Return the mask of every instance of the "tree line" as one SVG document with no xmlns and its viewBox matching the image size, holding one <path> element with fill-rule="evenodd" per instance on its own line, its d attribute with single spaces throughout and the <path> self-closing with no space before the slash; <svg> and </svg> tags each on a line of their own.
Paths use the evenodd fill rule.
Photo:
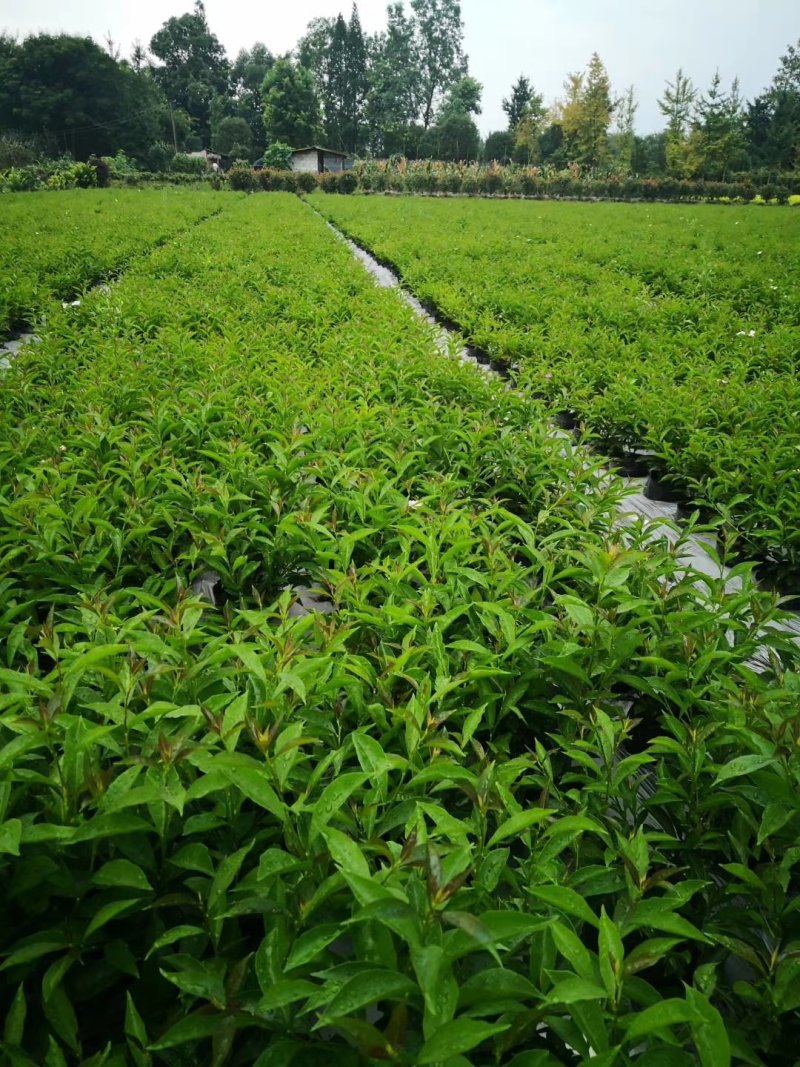
<svg viewBox="0 0 800 1067">
<path fill-rule="evenodd" d="M 253 160 L 277 142 L 296 146 L 319 142 L 354 156 L 495 160 L 564 168 L 572 164 L 593 171 L 717 179 L 743 171 L 796 169 L 800 163 L 800 47 L 789 46 L 770 85 L 752 101 L 743 100 L 736 80 L 726 88 L 717 73 L 702 91 L 679 69 L 658 102 L 665 121 L 663 131 L 639 137 L 634 128 L 638 104 L 633 86 L 617 95 L 601 58 L 595 52 L 584 70 L 567 75 L 562 96 L 548 107 L 529 76 L 520 74 L 501 103 L 508 124 L 482 141 L 474 118 L 481 113 L 482 86 L 469 74 L 459 0 L 413 0 L 388 4 L 385 29 L 365 35 L 355 3 L 348 17 L 315 18 L 291 53 L 277 57 L 260 41 L 231 60 L 208 23 L 202 0 L 197 0 L 192 11 L 165 21 L 145 47 L 137 43 L 130 58 L 122 58 L 111 39 L 103 47 L 89 38 L 41 34 L 20 41 L 0 35 L 0 136 L 21 150 L 68 153 L 79 159 L 123 151 L 156 170 L 175 152 L 210 147 L 226 156 Z"/>
</svg>

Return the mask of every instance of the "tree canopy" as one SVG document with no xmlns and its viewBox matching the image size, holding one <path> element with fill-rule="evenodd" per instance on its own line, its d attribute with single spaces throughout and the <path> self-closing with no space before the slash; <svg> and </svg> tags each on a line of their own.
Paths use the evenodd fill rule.
<svg viewBox="0 0 800 1067">
<path fill-rule="evenodd" d="M 189 11 L 165 20 L 145 46 L 137 42 L 127 61 L 109 39 L 104 47 L 87 37 L 35 34 L 20 42 L 0 33 L 0 135 L 18 137 L 20 159 L 36 151 L 52 154 L 67 152 L 80 159 L 121 150 L 143 162 L 163 164 L 165 153 L 212 146 L 225 155 L 254 159 L 275 141 L 295 146 L 318 139 L 351 155 L 498 159 L 561 168 L 573 163 L 592 171 L 722 179 L 748 169 L 787 171 L 800 166 L 800 40 L 781 56 L 772 82 L 750 102 L 742 98 L 737 80 L 725 87 L 716 74 L 701 92 L 681 68 L 667 83 L 658 101 L 664 129 L 641 137 L 635 128 L 639 103 L 633 85 L 616 93 L 602 58 L 594 52 L 584 70 L 568 74 L 561 99 L 545 103 L 533 72 L 520 72 L 501 101 L 507 128 L 491 132 L 482 146 L 475 119 L 482 111 L 482 87 L 470 73 L 464 46 L 464 27 L 459 0 L 390 0 L 383 30 L 365 34 L 356 3 L 339 15 L 313 18 L 293 51 L 276 59 L 266 42 L 257 41 L 230 60 L 209 24 L 202 0 Z"/>
</svg>

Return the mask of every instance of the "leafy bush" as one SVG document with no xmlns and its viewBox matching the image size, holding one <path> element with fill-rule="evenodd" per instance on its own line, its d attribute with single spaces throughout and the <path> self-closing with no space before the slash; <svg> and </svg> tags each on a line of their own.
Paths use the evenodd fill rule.
<svg viewBox="0 0 800 1067">
<path fill-rule="evenodd" d="M 104 157 L 111 175 L 115 179 L 123 179 L 127 177 L 138 173 L 139 168 L 135 160 L 128 157 L 124 151 L 120 150 L 113 156 Z M 163 165 L 156 169 L 166 170 L 170 159 L 174 153 L 171 153 L 162 160 Z"/>
<path fill-rule="evenodd" d="M 170 168 L 170 164 L 176 154 L 173 146 L 163 141 L 159 141 L 151 145 L 146 154 L 146 162 L 149 169 L 154 172 L 161 173 L 167 172 Z"/>
<path fill-rule="evenodd" d="M 267 178 L 261 179 L 261 175 L 267 172 L 255 172 L 247 161 L 237 160 L 227 173 L 228 185 L 233 191 L 240 191 L 251 192 L 258 188 L 260 182 L 264 188 L 263 182 L 270 180 Z"/>
<path fill-rule="evenodd" d="M 192 156 L 180 154 L 173 155 L 169 163 L 169 170 L 174 173 L 185 174 L 196 176 L 204 176 L 208 170 L 208 166 L 204 157 L 200 156 Z"/>
<path fill-rule="evenodd" d="M 39 149 L 35 142 L 26 138 L 3 132 L 0 136 L 0 172 L 25 167 L 38 162 L 41 154 Z"/>
<path fill-rule="evenodd" d="M 279 171 L 290 171 L 293 157 L 293 150 L 291 146 L 282 142 L 274 142 L 269 145 L 264 153 L 264 166 Z"/>
<path fill-rule="evenodd" d="M 48 189 L 57 190 L 76 188 L 90 188 L 97 185 L 97 170 L 88 163 L 67 161 L 63 159 L 47 178 L 46 185 Z"/>
<path fill-rule="evenodd" d="M 800 240 L 791 212 L 752 212 L 732 204 L 729 208 L 615 205 L 508 205 L 498 212 L 491 203 L 428 204 L 369 199 L 319 206 L 349 233 L 395 265 L 419 298 L 433 303 L 460 328 L 471 343 L 500 361 L 521 364 L 522 381 L 546 398 L 555 411 L 568 407 L 591 429 L 605 453 L 621 459 L 634 448 L 644 448 L 686 501 L 698 499 L 729 533 L 725 542 L 729 557 L 768 561 L 788 591 L 800 589 L 800 501 L 794 481 L 800 442 L 796 336 L 792 325 L 800 314 L 800 277 L 796 262 L 785 255 L 786 245 Z M 530 172 L 528 176 L 551 195 L 579 186 L 571 175 L 544 180 Z M 588 196 L 600 183 L 585 181 L 579 187 Z M 619 195 L 608 180 L 604 192 Z"/>
<path fill-rule="evenodd" d="M 683 571 L 674 550 L 638 528 L 613 529 L 620 494 L 569 441 L 547 436 L 542 405 L 437 352 L 427 326 L 371 281 L 304 203 L 282 196 L 223 198 L 221 214 L 134 265 L 113 291 L 51 315 L 41 344 L 24 349 L 0 383 L 0 462 L 9 492 L 0 497 L 0 636 L 4 651 L 0 716 L 3 1055 L 11 1064 L 257 1065 L 576 1064 L 779 1062 L 796 1027 L 798 916 L 798 649 L 777 632 L 771 598 Z M 760 644 L 771 652 L 762 672 L 747 665 Z"/>
<path fill-rule="evenodd" d="M 95 185 L 101 188 L 106 188 L 111 184 L 112 168 L 110 164 L 110 157 L 104 157 L 90 156 L 87 163 L 95 171 Z"/>
<path fill-rule="evenodd" d="M 314 191 L 318 186 L 318 179 L 316 173 L 305 171 L 294 172 L 298 191 L 308 193 Z"/>
<path fill-rule="evenodd" d="M 40 186 L 41 180 L 39 169 L 34 166 L 25 166 L 21 167 L 13 167 L 0 174 L 0 189 L 7 192 L 32 191 Z"/>
</svg>

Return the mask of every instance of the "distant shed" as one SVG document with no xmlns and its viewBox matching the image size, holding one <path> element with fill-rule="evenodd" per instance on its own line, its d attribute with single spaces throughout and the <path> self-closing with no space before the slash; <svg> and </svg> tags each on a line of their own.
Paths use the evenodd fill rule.
<svg viewBox="0 0 800 1067">
<path fill-rule="evenodd" d="M 333 150 L 314 145 L 292 150 L 292 170 L 318 173 L 339 172 L 349 169 L 349 161 L 346 153 Z"/>
</svg>

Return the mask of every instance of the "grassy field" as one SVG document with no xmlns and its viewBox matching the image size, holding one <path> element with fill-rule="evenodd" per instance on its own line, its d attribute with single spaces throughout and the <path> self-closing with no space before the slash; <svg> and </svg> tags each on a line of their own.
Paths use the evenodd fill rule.
<svg viewBox="0 0 800 1067">
<path fill-rule="evenodd" d="M 791 584 L 800 591 L 800 255 L 800 212 L 704 206 L 532 203 L 317 196 L 314 205 L 377 254 L 395 264 L 411 289 L 457 323 L 472 343 L 500 361 L 520 365 L 520 381 L 555 410 L 570 410 L 590 428 L 604 453 L 619 457 L 637 447 L 653 450 L 655 467 L 686 497 L 707 506 L 729 529 L 728 543 L 747 556 L 780 563 Z"/>
<path fill-rule="evenodd" d="M 680 568 L 677 550 L 614 526 L 620 484 L 600 479 L 581 448 L 547 433 L 545 403 L 438 352 L 429 329 L 393 293 L 377 288 L 317 215 L 289 193 L 215 200 L 222 210 L 154 250 L 137 256 L 109 292 L 88 292 L 77 307 L 48 304 L 40 343 L 26 346 L 0 378 L 0 884 L 6 911 L 0 942 L 1 1053 L 13 1067 L 140 1067 L 443 1064 L 447 1067 L 777 1063 L 798 1029 L 800 651 L 777 630 L 775 598 L 755 590 L 744 567 L 740 592 Z M 756 673 L 750 657 L 767 645 L 770 667 Z"/>
</svg>

